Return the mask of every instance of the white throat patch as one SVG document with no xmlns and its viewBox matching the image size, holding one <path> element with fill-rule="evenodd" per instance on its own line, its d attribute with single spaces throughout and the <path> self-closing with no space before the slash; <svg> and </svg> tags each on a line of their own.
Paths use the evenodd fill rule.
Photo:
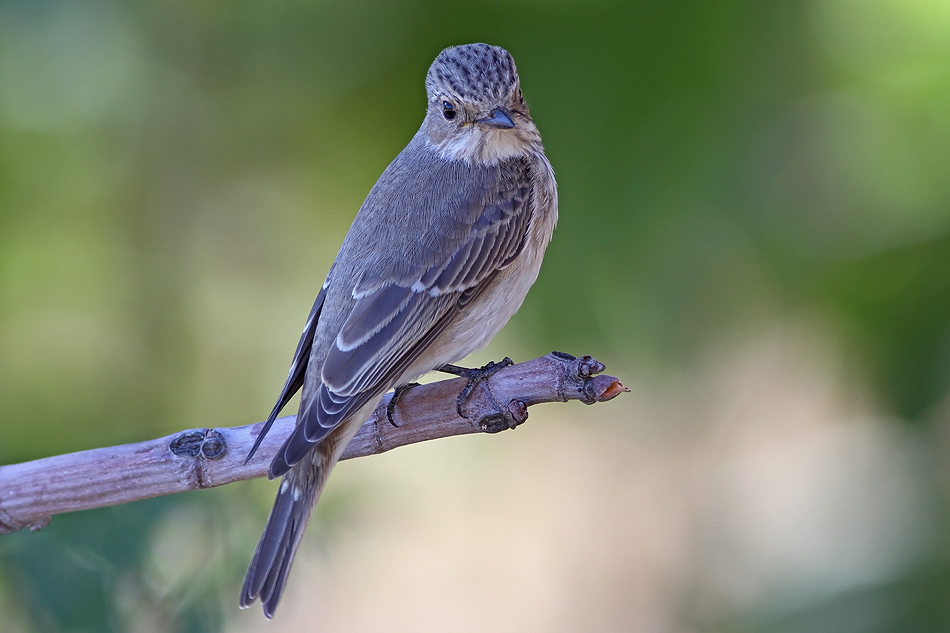
<svg viewBox="0 0 950 633">
<path fill-rule="evenodd" d="M 463 132 L 438 144 L 431 144 L 443 159 L 455 161 L 474 162 L 493 165 L 526 153 L 531 144 L 524 137 L 526 130 L 510 129 L 497 129 L 481 127 L 476 124 L 466 125 Z"/>
</svg>

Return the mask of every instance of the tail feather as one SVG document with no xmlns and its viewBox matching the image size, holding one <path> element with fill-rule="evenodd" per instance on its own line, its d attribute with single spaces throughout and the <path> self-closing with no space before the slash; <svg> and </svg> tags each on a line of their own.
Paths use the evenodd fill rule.
<svg viewBox="0 0 950 633">
<path fill-rule="evenodd" d="M 365 403 L 361 409 L 328 434 L 284 474 L 274 505 L 245 577 L 240 600 L 241 607 L 248 607 L 257 599 L 261 600 L 265 617 L 272 618 L 281 597 L 297 550 L 313 510 L 331 470 L 368 415 L 378 404 L 383 394 Z M 272 463 L 272 471 L 282 458 L 289 438 Z"/>
<path fill-rule="evenodd" d="M 279 563 L 276 568 L 276 572 L 270 575 L 262 591 L 261 600 L 264 613 L 268 619 L 272 617 L 276 610 L 279 601 L 283 593 L 296 550 L 296 543 L 292 547 L 288 542 L 288 546 L 284 548 L 279 559 Z"/>
<path fill-rule="evenodd" d="M 255 600 L 260 598 L 266 618 L 271 618 L 281 597 L 296 552 L 311 515 L 313 507 L 326 479 L 324 473 L 326 469 L 315 466 L 307 459 L 298 464 L 284 477 L 266 525 L 246 574 L 241 594 L 240 604 L 242 608 L 250 606 Z"/>
</svg>

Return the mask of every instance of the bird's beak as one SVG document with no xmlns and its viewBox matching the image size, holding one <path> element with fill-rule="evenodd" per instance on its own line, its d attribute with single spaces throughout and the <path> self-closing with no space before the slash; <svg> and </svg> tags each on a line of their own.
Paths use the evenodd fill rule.
<svg viewBox="0 0 950 633">
<path fill-rule="evenodd" d="M 489 116 L 475 121 L 478 124 L 500 129 L 510 129 L 516 127 L 510 115 L 505 109 L 498 107 L 493 110 Z"/>
</svg>

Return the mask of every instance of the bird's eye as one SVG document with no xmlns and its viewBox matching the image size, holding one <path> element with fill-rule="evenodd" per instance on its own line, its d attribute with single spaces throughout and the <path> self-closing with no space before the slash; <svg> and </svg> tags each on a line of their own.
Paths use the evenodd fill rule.
<svg viewBox="0 0 950 633">
<path fill-rule="evenodd" d="M 451 103 L 447 101 L 443 101 L 442 104 L 443 111 L 443 115 L 446 120 L 451 120 L 455 118 L 456 114 L 455 108 Z"/>
</svg>

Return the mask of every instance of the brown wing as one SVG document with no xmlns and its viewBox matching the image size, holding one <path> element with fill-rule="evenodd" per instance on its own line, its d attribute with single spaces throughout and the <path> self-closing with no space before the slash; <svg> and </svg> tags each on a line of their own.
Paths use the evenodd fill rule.
<svg viewBox="0 0 950 633">
<path fill-rule="evenodd" d="M 279 396 L 262 429 L 245 459 L 246 465 L 254 455 L 282 409 L 303 385 L 305 374 L 307 369 L 316 328 L 326 297 L 326 292 L 329 282 L 329 275 L 317 296 L 304 328 L 293 357 L 287 380 Z"/>
<path fill-rule="evenodd" d="M 468 304 L 490 284 L 494 275 L 520 254 L 531 218 L 532 196 L 530 172 L 527 161 L 514 161 L 471 179 L 478 186 L 456 187 L 462 191 L 445 210 L 424 209 L 431 213 L 411 214 L 410 218 L 423 217 L 422 226 L 411 229 L 401 257 L 383 259 L 380 265 L 365 268 L 352 291 L 357 301 L 327 355 L 322 368 L 322 383 L 302 406 L 295 431 L 275 458 L 269 473 L 272 478 L 282 475 L 318 441 L 369 400 L 392 387 L 401 375 Z M 458 175 L 450 174 L 445 177 L 451 185 Z M 445 169 L 458 170 L 459 165 L 447 164 Z M 405 217 L 397 208 L 391 216 Z M 430 197 L 439 199 L 438 191 Z"/>
</svg>

